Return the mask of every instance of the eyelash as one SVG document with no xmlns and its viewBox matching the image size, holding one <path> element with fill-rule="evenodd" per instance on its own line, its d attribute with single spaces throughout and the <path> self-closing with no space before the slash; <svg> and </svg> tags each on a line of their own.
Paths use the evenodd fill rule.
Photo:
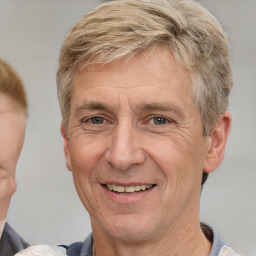
<svg viewBox="0 0 256 256">
<path fill-rule="evenodd" d="M 167 118 L 160 116 L 155 116 L 153 117 L 149 120 L 149 124 L 151 121 L 155 122 L 151 124 L 158 125 L 164 125 L 170 122 L 171 121 Z M 156 121 L 159 121 L 160 120 L 164 123 L 156 123 Z"/>
<path fill-rule="evenodd" d="M 93 116 L 93 117 L 85 119 L 82 120 L 83 124 L 84 123 L 99 124 L 102 124 L 107 122 L 107 121 L 104 117 L 98 116 Z M 98 123 L 97 122 L 96 120 L 96 123 L 95 123 L 92 121 L 96 119 L 100 119 L 104 122 Z"/>
<path fill-rule="evenodd" d="M 151 124 L 149 125 L 163 126 L 169 123 L 175 122 L 172 119 L 164 117 L 159 115 L 160 116 L 154 115 L 156 116 L 150 116 L 147 120 L 149 121 L 145 122 Z M 88 123 L 94 125 L 101 125 L 106 123 L 110 123 L 107 119 L 101 116 L 92 116 L 92 117 L 84 119 L 82 119 L 82 123 Z M 160 121 L 160 123 L 157 123 L 157 121 Z"/>
</svg>

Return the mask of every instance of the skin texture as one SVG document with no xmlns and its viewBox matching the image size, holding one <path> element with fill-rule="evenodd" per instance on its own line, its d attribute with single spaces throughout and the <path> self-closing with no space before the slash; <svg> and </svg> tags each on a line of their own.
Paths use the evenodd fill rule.
<svg viewBox="0 0 256 256">
<path fill-rule="evenodd" d="M 1 226 L 0 235 L 2 234 L 2 230 L 7 213 L 11 198 L 11 197 L 16 190 L 15 171 L 17 162 L 23 145 L 25 133 L 26 120 L 26 116 L 25 112 L 18 102 L 6 94 L 0 93 L 0 201 L 1 209 L 0 216 Z"/>
<path fill-rule="evenodd" d="M 61 130 L 64 140 L 64 146 L 67 168 L 72 171 L 75 185 L 82 202 L 90 214 L 95 243 L 96 255 L 209 255 L 211 245 L 204 236 L 199 225 L 199 206 L 202 174 L 203 170 L 210 172 L 216 169 L 222 160 L 231 121 L 230 114 L 226 112 L 210 136 L 204 136 L 199 112 L 192 99 L 190 91 L 191 83 L 190 74 L 179 66 L 171 54 L 159 49 L 154 52 L 137 55 L 129 59 L 123 59 L 104 66 L 96 66 L 77 72 L 73 85 L 69 125 L 69 138 L 62 124 Z M 145 192 L 140 192 L 133 194 L 117 194 L 106 189 L 102 184 L 131 185 L 154 184 L 153 188 Z"/>
</svg>

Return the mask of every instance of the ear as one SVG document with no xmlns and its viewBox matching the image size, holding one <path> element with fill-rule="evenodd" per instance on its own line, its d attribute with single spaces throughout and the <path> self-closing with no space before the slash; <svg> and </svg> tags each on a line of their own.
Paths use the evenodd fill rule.
<svg viewBox="0 0 256 256">
<path fill-rule="evenodd" d="M 64 126 L 63 122 L 61 122 L 61 126 L 60 129 L 62 136 L 64 140 L 64 152 L 66 161 L 66 165 L 67 169 L 71 171 L 72 170 L 71 165 L 70 153 L 69 142 L 69 138 L 68 138 L 66 130 Z"/>
<path fill-rule="evenodd" d="M 222 116 L 216 127 L 212 130 L 210 137 L 210 142 L 208 150 L 204 164 L 204 171 L 209 173 L 217 169 L 224 157 L 225 148 L 227 141 L 231 125 L 231 115 L 230 113 L 226 111 Z"/>
</svg>

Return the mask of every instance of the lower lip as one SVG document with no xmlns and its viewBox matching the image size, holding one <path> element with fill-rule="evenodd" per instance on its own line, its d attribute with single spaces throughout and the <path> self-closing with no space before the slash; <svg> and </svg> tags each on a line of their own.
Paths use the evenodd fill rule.
<svg viewBox="0 0 256 256">
<path fill-rule="evenodd" d="M 116 193 L 107 189 L 104 185 L 101 185 L 101 186 L 105 192 L 109 199 L 117 203 L 122 204 L 135 203 L 142 200 L 143 199 L 154 191 L 155 191 L 156 186 L 144 191 L 136 192 L 128 194 L 129 193 Z"/>
</svg>

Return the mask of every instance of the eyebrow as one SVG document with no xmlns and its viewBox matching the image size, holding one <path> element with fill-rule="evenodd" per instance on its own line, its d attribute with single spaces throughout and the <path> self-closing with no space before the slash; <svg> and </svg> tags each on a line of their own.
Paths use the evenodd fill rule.
<svg viewBox="0 0 256 256">
<path fill-rule="evenodd" d="M 162 102 L 160 103 L 142 103 L 139 108 L 139 109 L 149 111 L 160 111 L 173 112 L 179 116 L 182 117 L 186 116 L 185 115 L 184 111 L 178 106 L 172 103 L 166 103 Z"/>
<path fill-rule="evenodd" d="M 159 111 L 172 112 L 183 118 L 185 115 L 184 111 L 182 111 L 181 107 L 178 106 L 172 103 L 166 103 L 162 102 L 160 103 L 141 103 L 137 108 L 137 110 L 142 111 Z M 110 108 L 105 104 L 101 102 L 84 102 L 78 106 L 75 111 L 75 115 L 77 116 L 81 112 L 87 110 L 95 110 L 110 111 Z"/>
<path fill-rule="evenodd" d="M 80 114 L 79 113 L 85 110 L 106 110 L 104 111 L 108 110 L 108 108 L 106 104 L 99 102 L 82 102 L 84 103 L 80 104 L 79 105 L 75 110 L 75 114 L 76 116 Z"/>
</svg>

